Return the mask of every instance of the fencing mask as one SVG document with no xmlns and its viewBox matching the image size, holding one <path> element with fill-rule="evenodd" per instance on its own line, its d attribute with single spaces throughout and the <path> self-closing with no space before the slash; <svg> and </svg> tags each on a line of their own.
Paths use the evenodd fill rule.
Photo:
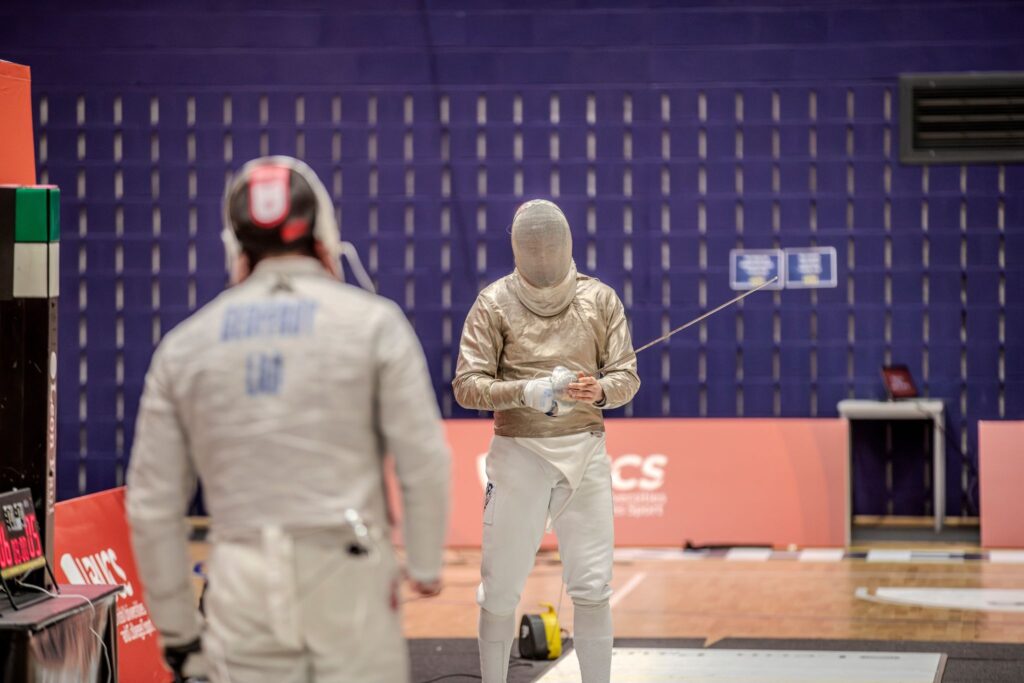
<svg viewBox="0 0 1024 683">
<path fill-rule="evenodd" d="M 571 302 L 576 292 L 576 269 L 572 256 L 572 239 L 569 225 L 563 213 L 554 203 L 544 200 L 531 200 L 520 206 L 514 217 L 511 232 L 511 239 L 516 269 L 512 280 L 515 293 L 525 307 L 537 315 L 548 317 L 561 313 Z"/>
<path fill-rule="evenodd" d="M 229 273 L 234 270 L 236 261 L 244 250 L 257 255 L 286 249 L 314 239 L 324 247 L 335 275 L 340 271 L 339 257 L 342 249 L 333 204 L 325 187 L 312 169 L 302 161 L 286 156 L 269 156 L 255 159 L 245 164 L 226 186 L 223 207 L 224 228 L 222 234 Z"/>
<path fill-rule="evenodd" d="M 230 274 L 234 272 L 236 262 L 243 251 L 259 252 L 274 251 L 295 243 L 314 240 L 322 245 L 327 255 L 327 264 L 333 274 L 344 280 L 340 258 L 346 258 L 359 285 L 372 292 L 376 290 L 372 280 L 364 268 L 353 244 L 341 241 L 332 199 L 318 176 L 306 163 L 289 156 L 270 156 L 255 159 L 245 164 L 228 183 L 224 194 L 222 240 L 225 246 L 226 265 Z"/>
</svg>

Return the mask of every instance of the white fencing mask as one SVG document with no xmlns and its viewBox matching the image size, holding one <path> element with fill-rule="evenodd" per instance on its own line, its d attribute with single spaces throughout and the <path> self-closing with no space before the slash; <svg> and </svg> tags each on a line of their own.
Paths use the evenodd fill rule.
<svg viewBox="0 0 1024 683">
<path fill-rule="evenodd" d="M 511 239 L 516 269 L 513 278 L 514 291 L 524 306 L 537 315 L 548 317 L 561 313 L 571 302 L 576 292 L 576 268 L 572 256 L 572 238 L 568 222 L 561 210 L 552 202 L 544 200 L 531 200 L 520 206 L 514 217 L 511 232 Z"/>
</svg>

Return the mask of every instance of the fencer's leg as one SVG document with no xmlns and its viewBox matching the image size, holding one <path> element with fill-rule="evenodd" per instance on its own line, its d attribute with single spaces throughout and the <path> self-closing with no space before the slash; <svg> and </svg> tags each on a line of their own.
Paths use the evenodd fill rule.
<svg viewBox="0 0 1024 683">
<path fill-rule="evenodd" d="M 268 594 L 275 589 L 267 579 L 266 558 L 259 545 L 216 543 L 207 564 L 210 580 L 205 602 L 207 626 L 203 636 L 204 653 L 209 667 L 209 677 L 212 683 L 307 683 L 310 676 L 308 659 L 303 651 L 290 644 L 282 643 L 275 629 L 276 620 L 268 606 Z"/>
<path fill-rule="evenodd" d="M 495 615 L 481 607 L 478 627 L 481 670 L 482 681 L 504 683 L 507 679 L 510 656 L 516 628 L 514 612 L 504 615 Z"/>
<path fill-rule="evenodd" d="M 574 601 L 574 627 L 573 636 L 574 647 L 581 669 L 583 683 L 609 683 L 611 666 L 613 643 L 613 630 L 611 608 L 607 601 L 596 605 L 584 604 Z"/>
<path fill-rule="evenodd" d="M 609 462 L 606 454 L 602 452 L 593 457 L 579 487 L 563 512 L 554 522 L 563 563 L 563 575 L 574 606 L 574 646 L 580 665 L 583 683 L 609 683 L 613 640 L 613 630 L 610 604 L 614 541 L 613 506 Z M 569 494 L 568 489 L 559 487 L 552 496 L 552 507 L 557 510 Z"/>
<path fill-rule="evenodd" d="M 515 612 L 524 584 L 535 562 L 536 553 L 544 534 L 552 488 L 560 475 L 554 467 L 510 439 L 495 436 L 486 463 L 488 486 L 485 498 L 481 572 L 482 580 L 477 592 L 477 601 L 481 608 L 479 642 L 483 683 L 506 683 L 509 655 L 515 632 Z"/>
<path fill-rule="evenodd" d="M 348 541 L 334 532 L 309 537 L 296 545 L 297 570 L 301 619 L 304 636 L 312 656 L 313 680 L 317 683 L 409 683 L 408 651 L 401 627 L 401 617 L 397 600 L 399 569 L 390 544 L 382 539 L 370 554 L 350 553 Z"/>
</svg>

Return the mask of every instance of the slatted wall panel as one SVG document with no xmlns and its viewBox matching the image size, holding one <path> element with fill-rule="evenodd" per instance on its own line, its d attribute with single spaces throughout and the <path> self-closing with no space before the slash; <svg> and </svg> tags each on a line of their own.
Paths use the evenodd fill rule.
<svg viewBox="0 0 1024 683">
<path fill-rule="evenodd" d="M 528 197 L 548 196 L 563 206 L 575 230 L 577 264 L 616 288 L 625 303 L 637 343 L 656 336 L 729 298 L 726 255 L 734 247 L 835 246 L 840 256 L 840 286 L 836 289 L 778 292 L 756 296 L 647 353 L 639 365 L 645 389 L 619 414 L 645 416 L 832 416 L 841 398 L 878 396 L 881 363 L 907 362 L 927 394 L 947 399 L 952 431 L 948 488 L 951 509 L 958 509 L 968 474 L 956 450 L 974 453 L 976 419 L 1024 415 L 1019 357 L 1006 351 L 1021 334 L 1021 247 L 1020 167 L 903 167 L 896 160 L 893 85 L 831 85 L 818 87 L 521 89 L 218 92 L 46 91 L 36 94 L 41 179 L 64 187 L 68 220 L 61 304 L 61 496 L 121 484 L 145 368 L 161 335 L 216 294 L 224 283 L 219 200 L 227 174 L 252 156 L 277 152 L 306 158 L 333 192 L 344 237 L 357 245 L 380 292 L 404 306 L 423 342 L 444 415 L 465 416 L 449 391 L 462 321 L 478 289 L 511 269 L 508 229 L 515 206 Z M 928 465 L 888 462 L 882 478 L 913 501 L 927 501 Z"/>
<path fill-rule="evenodd" d="M 1024 416 L 1024 166 L 901 166 L 897 160 L 896 87 L 899 72 L 1023 69 L 1020 3 L 946 0 L 925 7 L 913 0 L 807 4 L 585 2 L 568 11 L 546 2 L 355 2 L 335 7 L 305 0 L 210 12 L 202 0 L 99 9 L 66 0 L 38 4 L 15 0 L 0 10 L 6 57 L 32 65 L 41 181 L 60 184 L 65 202 L 61 313 L 59 492 L 63 498 L 122 482 L 145 366 L 159 337 L 224 286 L 219 203 L 226 175 L 252 157 L 272 152 L 306 158 L 333 192 L 344 236 L 356 244 L 381 292 L 403 306 L 421 336 L 444 415 L 464 416 L 448 390 L 464 315 L 480 287 L 511 269 L 507 230 L 516 204 L 532 196 L 552 197 L 563 206 L 575 230 L 575 257 L 582 271 L 595 273 L 621 293 L 637 343 L 648 340 L 727 299 L 727 253 L 733 247 L 835 246 L 839 255 L 839 287 L 829 290 L 764 293 L 649 352 L 639 365 L 645 388 L 621 414 L 641 416 L 832 416 L 841 398 L 879 396 L 878 366 L 887 361 L 908 363 L 927 394 L 947 400 L 950 422 L 947 492 L 952 512 L 961 511 L 966 469 L 958 450 L 975 456 L 977 419 Z M 881 462 L 882 497 L 893 511 L 926 507 L 931 474 L 926 464 Z"/>
</svg>

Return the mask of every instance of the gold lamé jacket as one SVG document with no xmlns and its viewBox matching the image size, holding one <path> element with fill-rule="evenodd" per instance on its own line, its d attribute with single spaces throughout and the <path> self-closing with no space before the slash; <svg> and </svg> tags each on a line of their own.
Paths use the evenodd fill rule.
<svg viewBox="0 0 1024 683">
<path fill-rule="evenodd" d="M 602 409 L 616 408 L 630 401 L 640 386 L 629 330 L 622 304 L 614 290 L 596 279 L 583 275 L 577 276 L 575 297 L 567 308 L 555 316 L 541 317 L 528 310 L 519 300 L 510 283 L 513 274 L 492 283 L 479 294 L 465 321 L 453 387 L 456 400 L 464 408 L 494 411 L 495 434 L 513 437 L 549 437 L 604 430 Z M 598 406 L 578 402 L 573 411 L 563 416 L 551 417 L 524 406 L 523 389 L 529 379 L 546 376 L 558 365 L 593 376 L 606 364 L 628 356 L 599 379 L 604 393 L 603 402 Z"/>
</svg>

